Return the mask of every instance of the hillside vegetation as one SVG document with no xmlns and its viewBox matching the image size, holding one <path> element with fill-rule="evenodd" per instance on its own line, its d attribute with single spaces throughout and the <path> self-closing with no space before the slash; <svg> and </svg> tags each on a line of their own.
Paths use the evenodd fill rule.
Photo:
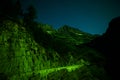
<svg viewBox="0 0 120 80">
<path fill-rule="evenodd" d="M 85 45 L 93 40 L 100 35 L 94 35 L 84 32 L 80 30 L 67 25 L 65 25 L 56 30 L 51 26 L 47 24 L 43 24 L 36 21 L 35 22 L 36 15 L 36 11 L 33 5 L 28 6 L 28 8 L 25 12 L 21 9 L 21 5 L 19 0 L 16 0 L 16 2 L 11 2 L 14 0 L 2 0 L 0 3 L 0 80 L 109 80 L 103 67 L 104 67 L 105 62 L 105 58 L 101 53 L 94 49 Z"/>
<path fill-rule="evenodd" d="M 41 24 L 33 27 L 35 27 L 37 31 L 32 31 L 19 24 L 9 20 L 6 20 L 1 23 L 0 30 L 0 72 L 2 77 L 4 78 L 4 76 L 11 80 L 30 80 L 28 79 L 35 80 L 59 80 L 57 79 L 64 80 L 70 79 L 73 80 L 85 80 L 83 79 L 90 80 L 97 80 L 95 79 L 102 80 L 106 80 L 105 72 L 103 68 L 104 61 L 104 57 L 98 52 L 93 49 L 83 45 L 82 44 L 85 43 L 83 39 L 88 38 L 85 40 L 90 41 L 95 36 L 91 35 L 87 35 L 87 33 L 84 33 L 78 30 L 76 35 L 76 30 L 74 33 L 74 28 L 68 27 L 68 32 L 64 30 L 55 30 L 49 26 L 47 25 L 42 24 L 42 26 L 40 26 Z M 76 47 L 76 44 L 81 44 L 81 47 L 81 48 Z M 69 32 L 70 29 L 73 32 Z M 67 34 L 63 33 L 65 31 Z M 81 35 L 78 36 L 78 34 L 81 34 Z M 75 76 L 70 76 L 73 75 Z"/>
</svg>

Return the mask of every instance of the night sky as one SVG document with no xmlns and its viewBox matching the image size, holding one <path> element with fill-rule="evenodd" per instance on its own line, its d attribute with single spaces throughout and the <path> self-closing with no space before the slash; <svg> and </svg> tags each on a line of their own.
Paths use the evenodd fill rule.
<svg viewBox="0 0 120 80">
<path fill-rule="evenodd" d="M 120 0 L 21 0 L 23 1 L 22 3 L 25 8 L 28 4 L 33 4 L 35 7 L 37 11 L 37 17 L 38 15 L 37 21 L 47 24 L 51 25 L 56 29 L 66 24 L 67 25 L 77 28 L 85 32 L 93 34 L 103 34 L 106 30 L 108 26 L 109 21 L 113 18 L 119 16 L 120 16 Z"/>
</svg>

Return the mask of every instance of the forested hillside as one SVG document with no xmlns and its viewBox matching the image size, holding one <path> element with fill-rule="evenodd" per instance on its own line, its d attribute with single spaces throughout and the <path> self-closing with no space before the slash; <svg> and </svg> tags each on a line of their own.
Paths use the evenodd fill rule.
<svg viewBox="0 0 120 80">
<path fill-rule="evenodd" d="M 0 31 L 1 29 L 0 36 L 0 64 L 0 72 L 2 77 L 6 75 L 10 80 L 17 80 L 15 79 L 24 80 L 22 79 L 26 80 L 36 78 L 33 80 L 37 80 L 46 79 L 46 80 L 53 79 L 55 80 L 59 78 L 63 78 L 63 80 L 65 80 L 69 78 L 77 80 L 86 78 L 89 80 L 95 80 L 101 78 L 100 74 L 103 75 L 103 78 L 105 78 L 104 74 L 105 76 L 104 70 L 102 67 L 104 63 L 104 57 L 103 57 L 96 51 L 88 47 L 82 45 L 82 47 L 81 48 L 75 47 L 76 43 L 74 43 L 70 38 L 69 40 L 70 34 L 69 37 L 65 37 L 68 35 L 60 35 L 60 32 L 53 29 L 51 29 L 51 33 L 49 33 L 47 29 L 42 29 L 45 28 L 43 24 L 43 26 L 39 27 L 39 24 L 38 27 L 34 26 L 34 27 L 38 28 L 37 31 L 33 31 L 29 32 L 26 28 L 14 22 L 9 20 L 6 20 L 1 23 L 1 24 Z M 68 71 L 66 66 L 71 66 L 71 68 L 68 67 Z M 93 72 L 97 70 L 98 72 L 96 75 L 95 72 Z M 74 72 L 74 75 L 76 76 L 71 76 L 69 75 L 73 75 Z M 51 27 L 49 26 L 45 27 L 47 28 Z M 57 73 L 57 75 L 55 71 L 59 71 Z M 67 39 L 60 38 L 63 37 Z M 69 71 L 70 68 L 71 69 L 70 72 Z M 77 41 L 76 39 L 73 40 Z M 73 36 L 70 37 L 73 38 Z M 74 66 L 79 66 L 77 67 Z M 77 74 L 82 74 L 80 75 Z"/>
<path fill-rule="evenodd" d="M 106 72 L 104 69 L 105 62 L 105 58 L 103 54 L 93 48 L 87 46 L 86 43 L 88 43 L 92 40 L 98 37 L 98 36 L 87 33 L 75 28 L 65 25 L 56 30 L 51 26 L 48 24 L 43 24 L 38 22 L 34 20 L 36 17 L 36 12 L 34 6 L 30 5 L 27 11 L 26 12 L 22 12 L 19 0 L 15 3 L 20 5 L 16 7 L 15 8 L 15 4 L 9 2 L 9 6 L 0 5 L 2 8 L 0 7 L 1 12 L 0 13 L 0 80 L 109 80 L 107 76 Z M 13 6 L 10 11 L 6 11 L 11 5 Z M 5 3 L 4 0 L 3 3 Z M 14 10 L 17 9 L 17 11 Z"/>
</svg>

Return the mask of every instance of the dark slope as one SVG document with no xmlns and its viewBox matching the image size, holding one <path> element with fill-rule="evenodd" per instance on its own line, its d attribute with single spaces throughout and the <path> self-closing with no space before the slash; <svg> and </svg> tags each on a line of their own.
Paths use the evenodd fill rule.
<svg viewBox="0 0 120 80">
<path fill-rule="evenodd" d="M 119 61 L 119 57 L 120 49 L 119 51 L 120 40 L 119 36 L 120 32 L 119 29 L 120 31 L 120 17 L 115 17 L 117 18 L 112 19 L 109 24 L 109 26 L 106 32 L 101 36 L 96 38 L 86 45 L 88 45 L 90 47 L 94 48 L 100 52 L 105 56 L 106 62 L 105 68 L 112 80 L 119 79 L 118 73 L 116 72 L 119 72 L 119 68 L 120 66 L 118 65 Z"/>
</svg>

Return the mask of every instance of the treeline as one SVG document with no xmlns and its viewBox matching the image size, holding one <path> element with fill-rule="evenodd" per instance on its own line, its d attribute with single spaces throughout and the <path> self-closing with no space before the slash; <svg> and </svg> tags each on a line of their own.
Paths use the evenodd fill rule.
<svg viewBox="0 0 120 80">
<path fill-rule="evenodd" d="M 16 1 L 16 2 L 12 0 L 1 0 L 0 3 L 0 17 L 6 18 L 5 17 L 7 16 L 15 18 L 17 18 L 17 17 L 22 15 L 22 13 L 21 4 L 19 0 Z"/>
<path fill-rule="evenodd" d="M 31 33 L 31 34 L 35 34 L 36 35 L 37 34 L 36 30 L 38 31 L 37 26 L 38 23 L 34 21 L 35 19 L 36 17 L 37 19 L 37 13 L 35 8 L 34 5 L 29 5 L 26 10 L 23 10 L 24 6 L 23 8 L 23 5 L 22 5 L 20 0 L 0 0 L 0 25 L 3 25 L 3 23 L 5 20 L 9 20 L 21 25 L 23 26 L 21 27 L 25 27 L 27 31 Z M 36 33 L 32 33 L 35 32 L 36 32 Z"/>
<path fill-rule="evenodd" d="M 20 19 L 26 27 L 26 25 L 31 25 L 36 17 L 36 11 L 34 6 L 33 5 L 29 5 L 26 11 L 23 11 L 21 2 L 19 1 L 21 0 L 1 0 L 0 3 L 0 19 L 1 23 L 2 21 L 10 19 L 17 22 L 20 22 Z"/>
</svg>

